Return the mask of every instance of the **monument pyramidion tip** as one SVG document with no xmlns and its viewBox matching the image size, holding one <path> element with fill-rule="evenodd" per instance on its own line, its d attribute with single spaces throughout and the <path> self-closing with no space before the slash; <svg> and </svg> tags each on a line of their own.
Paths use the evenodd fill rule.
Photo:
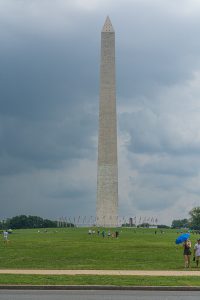
<svg viewBox="0 0 200 300">
<path fill-rule="evenodd" d="M 102 32 L 114 32 L 114 29 L 110 20 L 109 16 L 107 16 L 106 20 L 102 29 Z"/>
</svg>

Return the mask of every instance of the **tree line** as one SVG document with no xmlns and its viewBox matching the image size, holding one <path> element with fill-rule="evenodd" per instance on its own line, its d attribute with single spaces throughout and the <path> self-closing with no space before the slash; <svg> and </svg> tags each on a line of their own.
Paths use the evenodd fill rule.
<svg viewBox="0 0 200 300">
<path fill-rule="evenodd" d="M 57 223 L 58 222 L 47 219 L 44 219 L 40 217 L 36 216 L 32 216 L 30 215 L 28 216 L 24 215 L 20 215 L 12 218 L 9 218 L 0 222 L 0 228 L 3 229 L 19 229 L 38 228 L 44 228 L 57 227 Z"/>
<path fill-rule="evenodd" d="M 200 207 L 194 207 L 189 213 L 189 217 L 188 219 L 184 218 L 184 219 L 173 220 L 171 228 L 188 228 L 192 230 L 200 230 Z"/>
<path fill-rule="evenodd" d="M 9 218 L 0 222 L 0 229 L 15 229 L 48 228 L 53 228 L 60 227 L 60 224 L 56 221 L 42 218 L 37 216 L 32 216 L 20 215 L 12 218 Z M 194 207 L 189 213 L 189 218 L 179 219 L 173 220 L 172 223 L 171 228 L 188 228 L 192 230 L 200 230 L 200 207 Z M 65 222 L 64 227 L 73 227 L 76 226 L 72 223 Z M 144 223 L 137 226 L 138 227 L 148 227 L 151 225 L 147 223 Z M 170 228 L 169 226 L 163 225 L 158 225 L 157 228 Z M 124 224 L 122 225 L 126 227 L 130 225 L 128 224 Z"/>
</svg>

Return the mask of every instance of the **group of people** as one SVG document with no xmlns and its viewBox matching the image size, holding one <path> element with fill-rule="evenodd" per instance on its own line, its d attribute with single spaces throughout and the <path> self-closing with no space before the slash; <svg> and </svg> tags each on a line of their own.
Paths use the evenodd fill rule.
<svg viewBox="0 0 200 300">
<path fill-rule="evenodd" d="M 111 232 L 109 229 L 107 233 L 106 232 L 104 229 L 101 233 L 103 238 L 105 238 L 107 234 L 108 239 L 110 237 L 114 238 L 118 238 L 119 236 L 119 231 Z M 98 229 L 98 235 L 100 235 L 100 231 Z"/>
<path fill-rule="evenodd" d="M 190 258 L 192 254 L 192 245 L 190 240 L 188 239 L 183 243 L 183 247 L 184 263 L 185 268 L 189 268 L 190 266 Z M 199 265 L 200 255 L 200 239 L 197 239 L 197 241 L 195 245 L 194 244 L 193 253 L 193 261 L 197 262 L 196 263 L 196 267 L 200 266 Z"/>
<path fill-rule="evenodd" d="M 105 230 L 103 230 L 100 232 L 99 228 L 97 231 L 97 235 L 100 236 L 101 234 L 104 239 L 107 235 L 108 239 L 109 237 L 118 238 L 119 236 L 119 231 L 116 230 L 115 232 L 111 232 L 109 229 L 107 233 Z M 88 235 L 96 234 L 96 231 L 91 229 L 88 230 Z"/>
</svg>

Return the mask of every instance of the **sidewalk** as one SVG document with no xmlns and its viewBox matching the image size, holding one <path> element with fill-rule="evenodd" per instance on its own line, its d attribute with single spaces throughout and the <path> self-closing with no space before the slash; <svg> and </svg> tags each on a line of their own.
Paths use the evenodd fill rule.
<svg viewBox="0 0 200 300">
<path fill-rule="evenodd" d="M 24 269 L 0 269 L 0 274 L 13 274 L 34 275 L 103 275 L 124 276 L 200 276 L 200 271 L 191 271 L 188 269 L 180 271 L 166 270 L 112 270 L 52 270 Z"/>
</svg>

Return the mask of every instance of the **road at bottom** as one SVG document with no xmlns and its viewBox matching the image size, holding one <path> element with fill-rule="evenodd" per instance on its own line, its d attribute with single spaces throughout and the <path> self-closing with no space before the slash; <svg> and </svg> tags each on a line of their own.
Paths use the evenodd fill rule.
<svg viewBox="0 0 200 300">
<path fill-rule="evenodd" d="M 200 292 L 196 291 L 136 291 L 104 290 L 67 290 L 63 291 L 55 290 L 0 290 L 0 300 L 131 300 L 187 300 L 200 300 Z"/>
</svg>

